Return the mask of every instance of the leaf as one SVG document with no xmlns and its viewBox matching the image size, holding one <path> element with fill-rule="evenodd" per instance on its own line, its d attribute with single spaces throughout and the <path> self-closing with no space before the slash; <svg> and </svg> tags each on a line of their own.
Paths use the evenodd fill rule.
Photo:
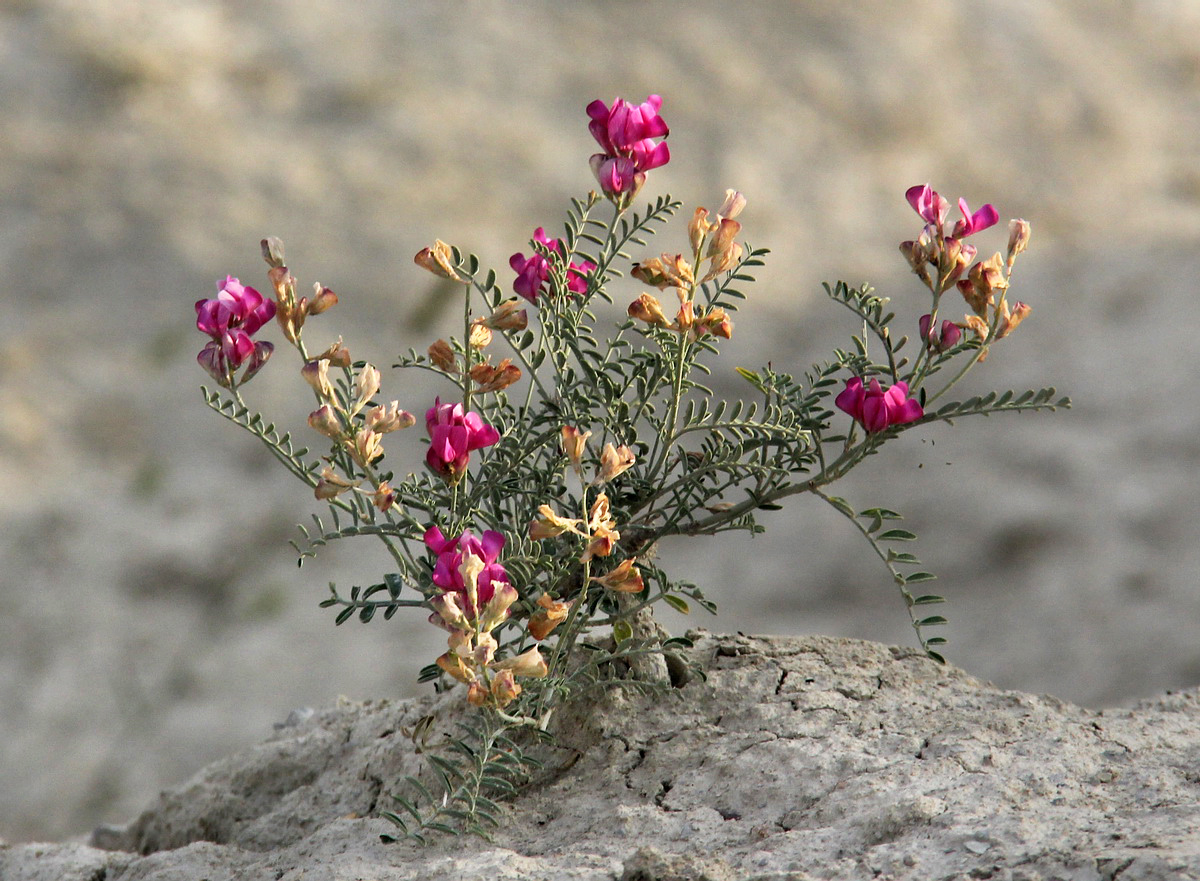
<svg viewBox="0 0 1200 881">
<path fill-rule="evenodd" d="M 920 627 L 943 625 L 948 623 L 947 619 L 940 615 L 936 615 L 921 619 L 915 623 Z"/>
<path fill-rule="evenodd" d="M 663 601 L 683 614 L 690 614 L 690 608 L 687 602 L 682 598 L 671 594 L 663 596 Z"/>
<path fill-rule="evenodd" d="M 343 624 L 353 616 L 356 610 L 354 606 L 349 606 L 340 612 L 335 619 L 335 626 Z"/>
<path fill-rule="evenodd" d="M 945 598 L 937 595 L 923 595 L 915 598 L 912 602 L 914 606 L 919 605 L 936 604 L 945 602 Z"/>
<path fill-rule="evenodd" d="M 876 539 L 880 541 L 913 541 L 918 538 L 915 534 L 906 530 L 897 529 L 893 529 L 880 534 Z"/>
<path fill-rule="evenodd" d="M 917 572 L 907 575 L 905 579 L 906 584 L 913 584 L 926 582 L 936 580 L 937 576 L 935 574 L 927 572 Z"/>
<path fill-rule="evenodd" d="M 633 634 L 632 628 L 629 622 L 623 619 L 619 619 L 613 623 L 613 634 L 614 640 L 618 643 L 624 642 L 632 638 Z"/>
</svg>

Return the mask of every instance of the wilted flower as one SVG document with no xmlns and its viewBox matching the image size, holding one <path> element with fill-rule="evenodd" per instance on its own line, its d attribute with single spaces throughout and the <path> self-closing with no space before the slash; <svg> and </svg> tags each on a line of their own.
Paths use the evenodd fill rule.
<svg viewBox="0 0 1200 881">
<path fill-rule="evenodd" d="M 480 351 L 485 348 L 491 343 L 493 335 L 492 330 L 479 320 L 471 324 L 468 336 L 468 345 L 475 350 Z"/>
<path fill-rule="evenodd" d="M 251 363 L 241 381 L 245 382 L 264 365 L 273 350 L 273 345 L 265 341 L 255 343 L 250 337 L 275 315 L 276 305 L 251 287 L 242 285 L 237 278 L 228 275 L 224 281 L 218 283 L 217 298 L 196 301 L 197 328 L 212 338 L 197 357 L 198 362 L 221 386 L 228 387 L 233 380 L 233 374 L 244 364 Z"/>
<path fill-rule="evenodd" d="M 536 640 L 541 641 L 548 637 L 559 624 L 566 620 L 572 603 L 556 600 L 544 593 L 537 600 L 538 610 L 531 615 L 528 621 L 528 629 L 531 636 Z"/>
<path fill-rule="evenodd" d="M 643 104 L 635 106 L 617 97 L 610 107 L 598 99 L 589 104 L 586 111 L 591 120 L 589 130 L 604 151 L 591 156 L 590 164 L 602 190 L 607 196 L 619 199 L 626 205 L 644 183 L 646 171 L 666 164 L 671 156 L 665 142 L 656 142 L 652 139 L 666 137 L 670 131 L 660 116 L 661 98 L 651 94 Z"/>
<path fill-rule="evenodd" d="M 523 330 L 527 327 L 528 319 L 526 310 L 519 307 L 520 300 L 513 298 L 502 303 L 495 309 L 490 317 L 483 322 L 490 329 L 505 331 L 516 330 Z"/>
<path fill-rule="evenodd" d="M 357 415 L 379 391 L 381 386 L 381 376 L 379 370 L 371 364 L 365 364 L 361 369 L 355 379 L 355 386 L 356 396 L 350 411 L 351 416 Z"/>
<path fill-rule="evenodd" d="M 441 370 L 448 372 L 454 372 L 456 368 L 456 358 L 450 345 L 445 339 L 438 339 L 428 347 L 428 355 L 432 363 Z"/>
<path fill-rule="evenodd" d="M 576 428 L 569 426 L 563 426 L 561 430 L 562 448 L 570 463 L 578 469 L 583 455 L 586 450 L 587 439 L 592 435 L 591 431 L 581 432 Z"/>
<path fill-rule="evenodd" d="M 910 423 L 923 417 L 923 411 L 918 401 L 908 398 L 908 387 L 906 382 L 898 382 L 889 389 L 884 390 L 876 379 L 872 379 L 868 388 L 864 389 L 862 379 L 856 377 L 849 381 L 846 388 L 835 400 L 836 407 L 849 414 L 869 432 L 880 432 L 891 426 Z"/>
<path fill-rule="evenodd" d="M 519 368 L 511 363 L 511 359 L 505 358 L 498 365 L 493 366 L 489 363 L 478 363 L 470 371 L 470 376 L 479 386 L 477 391 L 484 393 L 502 390 L 516 382 L 522 376 Z"/>
<path fill-rule="evenodd" d="M 350 480 L 336 473 L 327 465 L 322 471 L 321 475 L 316 485 L 314 494 L 317 499 L 326 500 L 334 498 L 344 492 L 361 484 L 360 480 Z"/>
<path fill-rule="evenodd" d="M 522 691 L 522 687 L 515 681 L 513 672 L 509 670 L 502 670 L 492 679 L 490 689 L 492 698 L 496 706 L 502 709 L 514 700 Z"/>
<path fill-rule="evenodd" d="M 665 327 L 670 324 L 662 309 L 661 304 L 656 298 L 647 293 L 642 293 L 637 299 L 630 304 L 627 311 L 629 316 L 651 325 Z"/>
<path fill-rule="evenodd" d="M 351 365 L 351 357 L 349 351 L 344 345 L 340 336 L 337 341 L 323 352 L 316 356 L 316 360 L 326 361 L 332 366 L 346 368 Z"/>
<path fill-rule="evenodd" d="M 381 405 L 373 407 L 367 414 L 365 421 L 367 427 L 381 434 L 403 429 L 415 424 L 415 415 L 400 409 L 397 401 L 392 401 L 385 407 Z"/>
<path fill-rule="evenodd" d="M 426 460 L 431 469 L 451 482 L 456 481 L 468 467 L 470 452 L 496 443 L 500 436 L 496 429 L 484 423 L 479 415 L 472 411 L 464 413 L 462 404 L 442 404 L 439 397 L 426 414 L 427 431 L 431 440 Z"/>
<path fill-rule="evenodd" d="M 540 295 L 547 292 L 547 285 L 551 272 L 550 261 L 536 251 L 527 258 L 519 252 L 512 255 L 510 259 L 510 267 L 518 274 L 512 287 L 515 292 L 531 303 L 535 303 Z M 572 262 L 567 268 L 567 288 L 572 293 L 582 295 L 587 293 L 587 284 L 586 275 L 597 267 L 593 263 L 585 259 L 578 263 Z M 534 231 L 533 240 L 543 245 L 548 249 L 561 255 L 565 253 L 559 240 L 548 238 L 540 226 Z"/>
<path fill-rule="evenodd" d="M 1006 301 L 1002 301 L 1001 308 L 1001 319 L 996 332 L 996 339 L 1003 338 L 1013 331 L 1031 312 L 1031 307 L 1019 300 L 1014 303 L 1011 312 Z"/>
<path fill-rule="evenodd" d="M 997 251 L 992 257 L 987 260 L 978 262 L 971 267 L 967 279 L 961 279 L 955 284 L 968 304 L 977 315 L 986 317 L 988 306 L 993 305 L 995 292 L 1007 290 L 1009 284 L 1004 272 L 1004 260 Z"/>
<path fill-rule="evenodd" d="M 601 453 L 599 468 L 594 483 L 599 484 L 611 480 L 630 468 L 635 462 L 635 456 L 628 446 L 623 445 L 619 448 L 609 441 L 604 447 Z"/>
<path fill-rule="evenodd" d="M 548 667 L 537 646 L 530 648 L 518 655 L 505 660 L 496 662 L 491 665 L 493 670 L 508 671 L 517 676 L 524 676 L 534 678 L 542 678 L 548 674 Z"/>
<path fill-rule="evenodd" d="M 381 435 L 367 428 L 363 428 L 356 432 L 353 443 L 347 442 L 351 456 L 361 467 L 365 468 L 384 455 Z"/>
<path fill-rule="evenodd" d="M 414 262 L 418 265 L 437 276 L 465 284 L 470 284 L 456 272 L 452 264 L 453 256 L 450 246 L 440 240 L 435 240 L 435 245 L 430 248 L 424 248 L 414 256 Z"/>
<path fill-rule="evenodd" d="M 316 315 L 320 314 L 336 305 L 339 299 L 335 292 L 317 282 L 314 286 L 314 294 L 313 298 L 305 302 L 305 309 L 308 315 Z"/>
<path fill-rule="evenodd" d="M 538 516 L 530 524 L 529 535 L 530 539 L 536 541 L 556 537 L 568 531 L 577 532 L 582 520 L 565 518 L 555 513 L 549 505 L 544 504 L 539 507 Z"/>
<path fill-rule="evenodd" d="M 387 481 L 383 481 L 377 486 L 372 494 L 372 501 L 376 508 L 381 512 L 385 512 L 390 509 L 395 502 L 396 496 L 395 492 Z"/>
<path fill-rule="evenodd" d="M 641 592 L 644 588 L 644 582 L 641 574 L 634 564 L 634 558 L 628 558 L 608 573 L 602 576 L 593 576 L 591 580 L 596 581 L 604 587 L 616 592 L 631 593 Z"/>
<path fill-rule="evenodd" d="M 310 385 L 320 398 L 327 400 L 332 399 L 333 389 L 328 377 L 329 362 L 322 359 L 306 362 L 301 371 L 302 378 Z"/>
</svg>

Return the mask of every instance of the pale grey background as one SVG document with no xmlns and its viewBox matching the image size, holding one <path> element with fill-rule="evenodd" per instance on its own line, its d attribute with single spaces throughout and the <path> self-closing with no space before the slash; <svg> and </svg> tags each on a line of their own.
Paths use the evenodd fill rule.
<svg viewBox="0 0 1200 881">
<path fill-rule="evenodd" d="M 763 360 L 800 370 L 855 330 L 819 293 L 821 280 L 871 281 L 914 321 L 925 303 L 894 247 L 918 229 L 902 192 L 921 181 L 1034 223 L 1034 247 L 1019 267 L 1015 295 L 1033 304 L 1033 317 L 980 369 L 975 388 L 1053 384 L 1076 399 L 1072 412 L 981 421 L 908 434 L 841 488 L 854 502 L 902 509 L 949 604 L 951 661 L 1000 684 L 1102 706 L 1200 682 L 1197 405 L 1193 351 L 1200 223 L 1200 5 L 1184 0 L 856 3 L 481 3 L 6 0 L 0 3 L 0 256 L 0 483 L 4 493 L 0 587 L 0 836 L 11 840 L 76 834 L 135 813 L 150 795 L 227 751 L 258 740 L 294 706 L 414 693 L 414 672 L 439 650 L 439 636 L 418 616 L 338 629 L 317 605 L 328 581 L 371 580 L 386 562 L 372 546 L 345 549 L 297 572 L 287 538 L 315 506 L 255 444 L 202 407 L 192 304 L 228 272 L 265 289 L 258 238 L 281 235 L 300 280 L 329 283 L 344 298 L 316 335 L 345 335 L 355 354 L 386 366 L 400 350 L 449 331 L 437 322 L 418 333 L 412 322 L 435 288 L 410 257 L 437 236 L 476 252 L 502 272 L 536 226 L 557 227 L 567 198 L 590 189 L 585 104 L 662 93 L 674 159 L 646 187 L 712 208 L 728 185 L 746 191 L 745 237 L 775 251 L 736 327 L 726 367 Z M 672 616 L 669 626 L 783 633 L 823 632 L 912 644 L 903 606 L 855 533 L 831 512 L 808 500 L 768 518 L 768 536 L 682 544 L 665 552 L 723 607 L 718 620 Z M 274 418 L 301 426 L 307 403 L 289 362 L 280 358 L 248 390 Z M 436 391 L 386 370 L 384 391 L 417 412 Z M 979 243 L 1000 248 L 1002 231 Z"/>
</svg>

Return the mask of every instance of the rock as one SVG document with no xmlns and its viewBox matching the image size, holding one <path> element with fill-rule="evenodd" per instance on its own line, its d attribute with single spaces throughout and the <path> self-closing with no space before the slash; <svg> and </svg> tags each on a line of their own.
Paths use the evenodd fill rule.
<svg viewBox="0 0 1200 881">
<path fill-rule="evenodd" d="M 296 720 L 260 746 L 210 766 L 179 789 L 167 792 L 129 826 L 99 831 L 92 844 L 0 846 L 0 876 L 7 881 L 59 878 L 154 881 L 158 879 L 348 877 L 387 879 L 580 879 L 636 881 L 904 878 L 1200 879 L 1200 689 L 1166 695 L 1131 709 L 1089 711 L 1052 698 L 1002 690 L 909 650 L 844 639 L 716 636 L 697 631 L 690 659 L 708 673 L 683 688 L 647 697 L 613 687 L 597 704 L 569 719 L 564 713 L 541 775 L 508 806 L 493 840 L 436 838 L 424 848 L 408 841 L 384 845 L 379 834 L 398 831 L 376 815 L 407 774 L 428 774 L 416 744 L 432 749 L 468 710 L 458 690 L 414 700 L 347 702 Z M 419 721 L 432 714 L 431 735 L 414 735 Z"/>
</svg>

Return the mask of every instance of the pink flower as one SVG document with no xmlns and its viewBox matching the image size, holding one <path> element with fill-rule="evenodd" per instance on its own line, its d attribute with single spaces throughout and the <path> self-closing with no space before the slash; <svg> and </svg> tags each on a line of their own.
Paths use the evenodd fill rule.
<svg viewBox="0 0 1200 881">
<path fill-rule="evenodd" d="M 489 602 L 498 586 L 508 584 L 509 580 L 503 565 L 497 562 L 499 555 L 505 544 L 505 538 L 501 533 L 490 530 L 484 532 L 480 538 L 475 538 L 470 531 L 465 531 L 459 536 L 447 539 L 438 527 L 432 525 L 425 534 L 424 539 L 426 546 L 438 556 L 432 578 L 434 584 L 444 590 L 463 593 L 462 608 L 472 615 L 475 610 L 468 608 L 465 585 L 460 569 L 465 555 L 472 555 L 484 562 L 484 567 L 477 580 L 478 600 L 481 606 Z"/>
<path fill-rule="evenodd" d="M 961 329 L 950 320 L 943 320 L 940 327 L 940 336 L 931 335 L 930 321 L 931 317 L 928 313 L 919 318 L 920 337 L 939 351 L 945 351 L 956 345 L 961 337 Z"/>
<path fill-rule="evenodd" d="M 618 97 L 609 107 L 599 100 L 591 102 L 585 110 L 591 119 L 589 130 L 604 151 L 591 157 L 592 168 L 603 191 L 609 196 L 632 195 L 639 189 L 644 181 L 646 171 L 667 164 L 670 158 L 669 148 L 663 141 L 656 142 L 654 138 L 665 138 L 669 133 L 668 127 L 659 115 L 662 100 L 658 95 L 650 95 L 644 103 L 635 106 Z"/>
<path fill-rule="evenodd" d="M 964 219 L 956 222 L 952 235 L 953 238 L 960 239 L 985 229 L 997 223 L 999 218 L 998 211 L 990 204 L 985 204 L 977 211 L 972 214 L 965 199 L 960 198 L 958 205 Z"/>
<path fill-rule="evenodd" d="M 213 338 L 199 353 L 197 361 L 220 385 L 228 387 L 231 383 L 233 373 L 248 361 L 250 365 L 240 381 L 246 382 L 265 364 L 273 349 L 273 345 L 266 341 L 255 343 L 251 336 L 275 315 L 275 302 L 265 298 L 254 288 L 242 285 L 237 278 L 228 275 L 223 282 L 218 282 L 217 298 L 196 301 L 197 329 Z"/>
<path fill-rule="evenodd" d="M 514 291 L 530 302 L 535 303 L 540 294 L 545 293 L 551 270 L 548 259 L 535 252 L 527 258 L 519 252 L 512 255 L 510 259 L 510 266 L 517 274 L 513 287 Z M 596 268 L 594 263 L 583 259 L 581 263 L 571 262 L 567 272 L 567 287 L 573 293 L 581 295 L 586 294 L 587 288 L 586 274 Z M 565 250 L 558 239 L 551 239 L 546 236 L 543 228 L 539 227 L 534 233 L 533 240 L 560 254 L 565 254 Z"/>
<path fill-rule="evenodd" d="M 835 400 L 836 407 L 849 414 L 871 433 L 880 432 L 891 426 L 913 422 L 923 417 L 923 410 L 916 400 L 908 399 L 908 385 L 904 382 L 898 382 L 885 391 L 875 378 L 864 391 L 862 380 L 856 377 L 848 382 L 846 387 Z"/>
<path fill-rule="evenodd" d="M 426 458 L 429 467 L 450 482 L 458 480 L 468 467 L 470 452 L 496 443 L 500 436 L 496 429 L 484 423 L 476 412 L 464 412 L 461 404 L 442 404 L 439 397 L 426 414 L 427 431 L 430 438 L 430 445 Z"/>
<path fill-rule="evenodd" d="M 935 226 L 940 229 L 944 223 L 949 207 L 949 203 L 927 184 L 910 187 L 906 192 L 906 197 L 913 208 L 926 222 Z"/>
<path fill-rule="evenodd" d="M 930 225 L 942 231 L 950 204 L 927 184 L 910 187 L 906 192 L 906 197 L 913 209 Z M 950 238 L 961 239 L 987 228 L 998 222 L 999 214 L 991 204 L 986 204 L 972 214 L 965 199 L 960 198 L 958 204 L 963 219 L 956 223 Z"/>
</svg>

